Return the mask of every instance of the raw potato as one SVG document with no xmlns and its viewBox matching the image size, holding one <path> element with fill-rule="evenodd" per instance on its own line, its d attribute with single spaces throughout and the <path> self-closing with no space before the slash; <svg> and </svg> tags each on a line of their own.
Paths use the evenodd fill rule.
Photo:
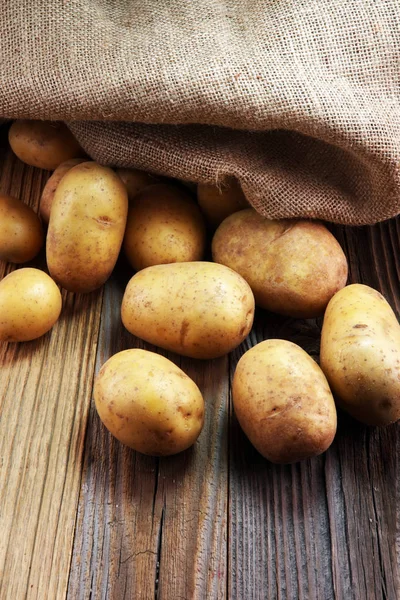
<svg viewBox="0 0 400 600">
<path fill-rule="evenodd" d="M 16 120 L 11 126 L 9 132 L 9 142 L 13 151 L 20 160 L 29 165 L 48 170 L 54 170 L 63 162 L 72 158 L 83 157 L 85 153 L 69 129 L 63 123 L 52 121 Z"/>
<path fill-rule="evenodd" d="M 159 182 L 160 178 L 157 176 L 140 170 L 134 169 L 118 168 L 116 172 L 126 187 L 128 195 L 129 203 L 131 203 L 137 194 L 142 190 L 148 186 Z"/>
<path fill-rule="evenodd" d="M 50 216 L 51 207 L 53 202 L 55 192 L 63 176 L 73 167 L 83 162 L 87 162 L 87 160 L 83 158 L 77 158 L 75 159 L 71 159 L 60 164 L 48 180 L 43 190 L 40 203 L 40 214 L 44 222 L 48 224 Z"/>
<path fill-rule="evenodd" d="M 152 266 L 134 275 L 128 284 L 122 301 L 122 321 L 126 328 L 133 334 L 151 343 L 171 351 L 187 356 L 204 359 L 214 358 L 226 354 L 238 346 L 247 336 L 252 326 L 254 315 L 254 298 L 250 288 L 241 276 L 226 267 L 207 262 L 191 262 Z"/>
<path fill-rule="evenodd" d="M 204 419 L 204 400 L 196 384 L 176 365 L 164 357 L 154 353 L 138 349 L 133 349 L 120 352 L 111 357 L 102 367 L 95 382 L 94 393 L 96 408 L 100 418 L 109 431 L 121 442 L 141 453 L 157 456 L 164 456 L 178 453 L 192 446 L 202 430 Z"/>
<path fill-rule="evenodd" d="M 73 292 L 87 293 L 100 287 L 109 277 L 116 263 L 124 235 L 128 207 L 127 192 L 119 177 L 109 168 L 101 166 L 94 162 L 85 162 L 74 167 L 66 173 L 56 190 L 50 217 L 47 239 L 47 262 L 51 276 L 66 289 Z"/>
<path fill-rule="evenodd" d="M 199 184 L 197 188 L 197 194 L 198 202 L 211 228 L 216 229 L 224 219 L 230 215 L 247 207 L 248 203 L 238 181 L 232 178 L 220 186 L 208 184 Z"/>
<path fill-rule="evenodd" d="M 199 208 L 195 202 L 182 188 L 165 184 L 158 184 L 146 188 L 139 193 L 129 208 L 128 217 L 124 240 L 124 250 L 129 261 L 136 271 L 152 265 L 180 262 L 198 261 L 202 259 L 205 248 L 206 234 L 204 220 Z"/>
<path fill-rule="evenodd" d="M 270 220 L 261 216 L 253 209 L 246 209 L 230 216 L 220 226 L 213 237 L 212 252 L 214 261 L 228 266 L 242 275 L 252 288 L 257 305 L 273 312 L 299 318 L 311 318 L 321 316 L 332 296 L 346 284 L 348 272 L 347 260 L 338 242 L 325 226 L 320 223 L 302 220 Z"/>
<path fill-rule="evenodd" d="M 265 458 L 275 463 L 293 463 L 322 453 L 330 446 L 336 433 L 337 419 L 335 404 L 327 381 L 322 371 L 312 358 L 300 347 L 288 341 L 271 339 L 260 343 L 245 353 L 239 361 L 234 375 L 232 388 L 234 409 L 240 425 L 252 444 Z"/>
<path fill-rule="evenodd" d="M 396 316 L 384 297 L 374 289 L 362 284 L 353 284 L 343 289 L 334 296 L 328 305 L 323 322 L 320 355 L 321 366 L 330 384 L 338 405 L 357 419 L 368 425 L 387 425 L 400 419 L 400 326 Z"/>
<path fill-rule="evenodd" d="M 18 264 L 32 260 L 38 253 L 43 245 L 44 241 L 44 236 L 42 226 L 39 218 L 32 208 L 15 198 L 6 195 L 0 194 L 0 260 Z"/>
<path fill-rule="evenodd" d="M 23 268 L 12 272 L 0 281 L 0 341 L 21 342 L 35 339 L 43 335 L 51 329 L 59 317 L 62 306 L 62 299 L 59 289 L 52 279 L 44 272 L 38 269 L 30 268 Z"/>
</svg>

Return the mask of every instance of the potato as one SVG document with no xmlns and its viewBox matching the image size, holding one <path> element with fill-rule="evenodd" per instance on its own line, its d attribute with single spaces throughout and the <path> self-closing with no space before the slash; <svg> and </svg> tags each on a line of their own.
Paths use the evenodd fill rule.
<svg viewBox="0 0 400 600">
<path fill-rule="evenodd" d="M 400 326 L 396 317 L 390 306 L 381 294 L 368 286 L 360 284 L 352 284 L 338 292 L 329 303 L 323 320 L 320 356 L 321 366 L 329 382 L 339 406 L 355 418 L 368 425 L 387 425 L 400 419 Z"/>
<path fill-rule="evenodd" d="M 204 419 L 204 400 L 197 386 L 184 372 L 168 359 L 155 353 L 139 349 L 133 349 L 120 352 L 111 357 L 102 367 L 95 381 L 94 392 L 95 405 L 100 418 L 109 431 L 121 442 L 141 453 L 157 456 L 164 456 L 178 453 L 193 445 L 202 430 Z"/>
<path fill-rule="evenodd" d="M 83 158 L 78 158 L 74 159 L 71 159 L 60 164 L 48 180 L 43 190 L 40 202 L 40 214 L 43 220 L 46 224 L 49 222 L 51 207 L 53 202 L 55 190 L 57 189 L 58 185 L 65 174 L 73 167 L 83 162 L 88 162 Z"/>
<path fill-rule="evenodd" d="M 9 142 L 13 151 L 20 160 L 29 165 L 48 170 L 54 170 L 63 162 L 72 158 L 83 157 L 85 153 L 69 129 L 63 123 L 52 121 L 16 120 L 11 126 L 9 130 Z"/>
<path fill-rule="evenodd" d="M 85 162 L 74 167 L 66 173 L 56 189 L 50 217 L 46 246 L 48 267 L 52 277 L 67 290 L 74 292 L 87 293 L 99 288 L 109 277 L 116 263 L 124 235 L 128 206 L 127 192 L 122 182 L 113 171 L 94 162 Z"/>
<path fill-rule="evenodd" d="M 240 344 L 248 334 L 252 326 L 254 315 L 254 297 L 247 283 L 236 273 L 226 267 L 207 262 L 189 262 L 148 267 L 134 275 L 128 284 L 123 299 L 121 312 L 123 324 L 133 334 L 153 344 L 183 355 L 201 359 L 214 358 L 228 353 Z"/>
<path fill-rule="evenodd" d="M 242 428 L 252 444 L 265 458 L 275 463 L 293 463 L 322 453 L 330 446 L 336 433 L 337 419 L 335 404 L 327 381 L 321 369 L 304 350 L 292 342 L 275 339 L 271 339 L 258 344 L 244 354 L 239 361 L 234 374 L 232 391 L 235 413 Z"/>
<path fill-rule="evenodd" d="M 208 223 L 212 229 L 216 229 L 225 218 L 234 213 L 248 206 L 248 203 L 237 180 L 233 178 L 229 178 L 226 182 L 219 186 L 208 184 L 198 184 L 197 191 L 197 196 L 198 202 L 205 216 Z"/>
<path fill-rule="evenodd" d="M 0 281 L 0 341 L 21 342 L 35 339 L 43 335 L 51 329 L 59 317 L 62 306 L 62 299 L 59 289 L 52 279 L 43 271 L 33 268 L 23 268 L 10 273 Z"/>
<path fill-rule="evenodd" d="M 137 169 L 120 168 L 115 171 L 125 185 L 127 190 L 129 203 L 133 200 L 138 193 L 145 188 L 160 181 L 160 177 Z"/>
<path fill-rule="evenodd" d="M 321 316 L 332 296 L 346 284 L 348 272 L 347 260 L 338 242 L 325 226 L 320 223 L 302 220 L 270 220 L 261 216 L 253 209 L 246 209 L 230 216 L 221 224 L 214 236 L 212 243 L 213 260 L 232 268 L 243 276 L 252 288 L 257 305 L 272 312 L 299 318 L 311 318 Z"/>
<path fill-rule="evenodd" d="M 204 254 L 206 237 L 204 219 L 196 203 L 183 189 L 165 184 L 158 184 L 146 188 L 139 193 L 129 208 L 127 223 L 124 240 L 124 250 L 129 261 L 135 270 L 139 270 L 149 266 L 160 264 L 201 260 Z"/>
<path fill-rule="evenodd" d="M 42 226 L 39 218 L 32 208 L 15 198 L 0 193 L 0 260 L 18 264 L 29 261 L 37 255 L 44 243 L 44 236 Z"/>
</svg>

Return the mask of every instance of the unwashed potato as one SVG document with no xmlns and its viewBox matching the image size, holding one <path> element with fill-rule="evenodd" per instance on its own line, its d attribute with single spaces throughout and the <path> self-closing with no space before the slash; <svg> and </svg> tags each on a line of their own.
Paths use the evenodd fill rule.
<svg viewBox="0 0 400 600">
<path fill-rule="evenodd" d="M 43 220 L 46 224 L 49 222 L 51 207 L 53 202 L 55 191 L 64 175 L 73 167 L 83 162 L 88 162 L 83 158 L 74 158 L 76 159 L 71 159 L 60 164 L 48 180 L 43 190 L 40 202 L 40 214 Z"/>
<path fill-rule="evenodd" d="M 248 334 L 252 326 L 254 315 L 254 298 L 250 288 L 242 277 L 227 267 L 207 262 L 189 262 L 152 266 L 138 272 L 128 283 L 123 299 L 121 312 L 123 324 L 133 334 L 153 344 L 180 354 L 201 359 L 214 358 L 228 353 L 240 344 Z"/>
<path fill-rule="evenodd" d="M 139 192 L 148 186 L 159 182 L 161 178 L 155 175 L 136 169 L 118 168 L 116 172 L 126 187 L 128 195 L 129 203 L 132 201 Z"/>
<path fill-rule="evenodd" d="M 216 229 L 224 219 L 230 215 L 247 207 L 248 203 L 238 181 L 235 179 L 231 178 L 219 186 L 208 184 L 198 184 L 197 189 L 197 196 L 198 202 L 205 216 L 207 221 L 212 229 Z"/>
<path fill-rule="evenodd" d="M 44 243 L 44 236 L 42 226 L 39 218 L 32 208 L 15 198 L 6 195 L 0 194 L 0 259 L 12 263 L 23 263 L 31 260 L 37 255 Z"/>
<path fill-rule="evenodd" d="M 185 190 L 175 186 L 166 184 L 157 184 L 146 188 L 137 194 L 134 201 L 129 207 L 127 223 L 124 240 L 124 250 L 129 261 L 136 271 L 152 265 L 180 262 L 197 261 L 202 259 L 205 250 L 206 232 L 203 217 L 198 206 Z"/>
<path fill-rule="evenodd" d="M 59 317 L 62 306 L 62 300 L 60 292 L 53 280 L 43 271 L 32 268 L 21 268 L 11 273 L 0 281 L 0 341 L 21 342 L 35 339 L 43 335 L 51 329 Z"/>
<path fill-rule="evenodd" d="M 68 291 L 86 293 L 100 287 L 109 277 L 116 263 L 124 235 L 128 206 L 127 192 L 119 177 L 109 168 L 101 166 L 94 162 L 84 162 L 72 168 L 64 175 L 55 192 L 50 218 L 46 246 L 48 267 L 52 277 Z"/>
<path fill-rule="evenodd" d="M 300 347 L 289 341 L 271 339 L 260 343 L 245 353 L 239 361 L 234 375 L 232 392 L 235 413 L 242 428 L 252 444 L 265 458 L 275 463 L 293 463 L 322 453 L 331 445 L 336 432 L 337 418 L 334 400 L 327 381 L 322 371 L 312 358 Z"/>
<path fill-rule="evenodd" d="M 362 284 L 352 284 L 339 291 L 329 303 L 323 320 L 320 356 L 321 366 L 330 384 L 338 405 L 357 419 L 368 425 L 387 425 L 400 419 L 400 326 L 396 316 L 384 297 L 374 289 Z"/>
<path fill-rule="evenodd" d="M 13 151 L 20 160 L 29 165 L 48 170 L 54 170 L 63 162 L 72 158 L 83 157 L 85 153 L 71 132 L 63 123 L 52 121 L 18 120 L 11 125 L 9 132 L 9 142 Z"/>
<path fill-rule="evenodd" d="M 122 443 L 144 454 L 158 456 L 164 456 L 179 453 L 194 444 L 202 429 L 204 421 L 204 400 L 196 384 L 176 365 L 164 357 L 154 353 L 139 349 L 133 349 L 120 352 L 111 357 L 102 367 L 95 381 L 94 392 L 95 405 L 100 418 L 109 431 Z"/>
<path fill-rule="evenodd" d="M 213 260 L 232 268 L 243 276 L 252 288 L 257 305 L 273 312 L 299 318 L 311 318 L 321 316 L 332 296 L 346 284 L 348 272 L 347 260 L 340 245 L 335 238 L 323 224 L 304 220 L 269 220 L 258 214 L 253 208 L 234 213 L 224 221 L 215 233 L 212 244 Z"/>
</svg>

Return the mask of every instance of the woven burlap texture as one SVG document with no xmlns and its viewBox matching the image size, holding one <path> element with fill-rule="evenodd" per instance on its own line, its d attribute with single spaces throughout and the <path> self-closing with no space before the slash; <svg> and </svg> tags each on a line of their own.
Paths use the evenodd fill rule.
<svg viewBox="0 0 400 600">
<path fill-rule="evenodd" d="M 191 181 L 222 183 L 226 176 L 237 176 L 252 206 L 270 218 L 309 217 L 350 224 L 374 223 L 400 213 L 400 0 L 6 0 L 0 3 L 1 34 L 0 39 L 0 117 L 57 119 L 66 121 L 91 157 L 110 166 L 132 166 Z"/>
</svg>

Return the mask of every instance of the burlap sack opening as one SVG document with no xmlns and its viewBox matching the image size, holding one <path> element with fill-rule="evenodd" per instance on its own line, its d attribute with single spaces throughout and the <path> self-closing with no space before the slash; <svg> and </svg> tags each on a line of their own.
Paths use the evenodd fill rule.
<svg viewBox="0 0 400 600">
<path fill-rule="evenodd" d="M 236 175 L 252 205 L 267 217 L 309 217 L 350 224 L 372 223 L 392 217 L 400 213 L 400 6 L 396 0 L 36 0 L 0 3 L 2 34 L 0 38 L 0 117 L 65 120 L 92 158 L 106 164 L 137 167 L 192 181 L 221 182 L 225 176 Z"/>
</svg>

